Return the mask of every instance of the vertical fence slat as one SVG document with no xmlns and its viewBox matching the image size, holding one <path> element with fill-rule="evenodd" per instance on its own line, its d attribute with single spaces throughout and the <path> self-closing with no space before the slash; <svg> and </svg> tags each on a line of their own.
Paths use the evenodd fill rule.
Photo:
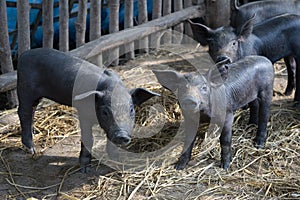
<svg viewBox="0 0 300 200">
<path fill-rule="evenodd" d="M 206 10 L 207 8 L 206 16 L 207 24 L 212 28 L 217 28 L 221 26 L 225 26 L 229 24 L 231 3 L 230 1 L 220 0 L 217 2 L 213 0 L 206 0 Z M 218 15 L 214 14 L 217 13 L 218 13 Z"/>
<path fill-rule="evenodd" d="M 167 15 L 171 13 L 171 8 L 172 0 L 163 0 L 163 16 Z M 162 43 L 165 44 L 170 44 L 171 42 L 171 38 L 170 31 L 173 29 L 167 29 L 164 34 L 162 38 Z"/>
<path fill-rule="evenodd" d="M 9 38 L 7 20 L 6 1 L 2 0 L 0 0 L 0 36 L 1 34 L 0 41 L 0 61 L 1 69 L 2 73 L 6 73 L 12 71 L 13 71 L 13 65 L 11 56 L 11 52 L 9 42 Z M 18 104 L 16 90 L 12 90 L 7 93 L 8 101 L 11 107 L 13 107 L 17 105 Z"/>
<path fill-rule="evenodd" d="M 139 0 L 138 3 L 138 20 L 139 24 L 142 24 L 148 21 L 147 4 L 147 0 Z M 148 53 L 148 48 L 149 42 L 148 37 L 146 37 L 139 40 L 139 49 L 140 53 Z"/>
<path fill-rule="evenodd" d="M 153 6 L 152 15 L 152 19 L 156 19 L 161 17 L 162 15 L 162 0 L 153 0 Z M 155 49 L 158 48 L 159 48 L 160 44 L 160 34 L 162 33 L 158 32 L 153 34 L 150 37 L 150 47 Z"/>
<path fill-rule="evenodd" d="M 86 24 L 87 6 L 87 0 L 79 0 L 78 7 L 78 18 L 76 23 L 75 21 L 76 37 L 76 47 L 83 46 L 81 45 L 85 44 L 85 40 Z"/>
<path fill-rule="evenodd" d="M 25 51 L 30 49 L 30 29 L 29 14 L 30 10 L 29 3 L 27 0 L 18 0 L 17 3 L 17 7 L 18 31 L 18 56 L 19 56 Z"/>
<path fill-rule="evenodd" d="M 68 0 L 59 0 L 59 10 L 60 14 L 59 21 L 59 49 L 60 51 L 67 52 L 69 49 L 69 4 Z"/>
<path fill-rule="evenodd" d="M 181 0 L 177 0 L 179 1 L 174 1 L 174 9 L 175 13 L 177 11 L 179 11 L 183 9 L 183 1 Z M 182 33 L 183 35 L 184 28 L 183 23 L 181 23 L 179 24 L 174 27 L 174 31 L 179 32 L 181 36 Z M 179 43 L 177 44 L 181 43 L 182 39 L 182 35 L 179 39 L 178 36 L 179 38 L 179 34 L 176 34 L 177 37 L 175 38 L 173 38 L 173 43 Z"/>
<path fill-rule="evenodd" d="M 124 28 L 132 28 L 133 26 L 133 17 L 134 1 L 132 0 L 125 0 L 125 4 L 124 19 Z M 127 60 L 133 59 L 135 55 L 134 52 L 134 42 L 132 42 L 125 45 L 125 56 Z"/>
<path fill-rule="evenodd" d="M 90 41 L 94 40 L 100 37 L 101 35 L 101 0 L 91 0 L 90 3 L 90 32 L 89 37 Z M 96 56 L 91 59 L 89 59 L 89 61 L 101 67 L 102 65 L 102 54 Z"/>
<path fill-rule="evenodd" d="M 43 47 L 52 48 L 53 48 L 53 38 L 54 34 L 53 21 L 53 0 L 44 0 L 42 3 L 42 11 L 43 35 Z"/>
<path fill-rule="evenodd" d="M 190 25 L 187 23 L 186 22 L 184 27 L 185 31 L 185 34 L 190 37 L 193 37 L 192 31 Z M 192 0 L 184 0 L 183 6 L 184 8 L 188 8 L 188 7 L 192 6 Z"/>
<path fill-rule="evenodd" d="M 111 33 L 113 33 L 119 31 L 119 14 L 120 0 L 111 0 L 109 1 L 108 2 L 110 10 L 109 31 Z M 111 64 L 114 65 L 118 65 L 119 63 L 119 48 L 115 48 L 117 49 L 112 49 L 110 52 L 110 58 L 114 60 Z"/>
</svg>

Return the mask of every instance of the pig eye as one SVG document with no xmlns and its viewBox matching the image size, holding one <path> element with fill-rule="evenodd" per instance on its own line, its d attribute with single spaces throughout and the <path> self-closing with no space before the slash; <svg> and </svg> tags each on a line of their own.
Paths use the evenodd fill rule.
<svg viewBox="0 0 300 200">
<path fill-rule="evenodd" d="M 133 117 L 134 117 L 135 112 L 134 107 L 132 104 L 130 107 L 130 116 Z"/>
<path fill-rule="evenodd" d="M 201 91 L 206 92 L 207 92 L 208 89 L 206 84 L 205 84 L 201 87 Z"/>
<path fill-rule="evenodd" d="M 233 41 L 232 45 L 235 46 L 237 45 L 237 42 L 235 41 Z"/>
</svg>

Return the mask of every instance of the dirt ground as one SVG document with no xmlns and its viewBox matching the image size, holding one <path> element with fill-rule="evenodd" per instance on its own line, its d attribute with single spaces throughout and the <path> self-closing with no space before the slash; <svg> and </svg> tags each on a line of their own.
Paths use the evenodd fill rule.
<svg viewBox="0 0 300 200">
<path fill-rule="evenodd" d="M 73 109 L 55 104 L 48 105 L 48 101 L 40 106 L 35 117 L 35 142 L 38 154 L 33 157 L 25 152 L 21 144 L 21 134 L 16 109 L 0 112 L 0 199 L 128 199 L 280 199 L 300 199 L 300 147 L 296 145 L 289 146 L 288 144 L 295 143 L 299 144 L 299 122 L 300 118 L 299 111 L 293 108 L 292 95 L 287 97 L 282 95 L 286 84 L 286 77 L 284 64 L 279 62 L 276 66 L 276 79 L 274 87 L 274 95 L 272 107 L 273 119 L 283 127 L 288 127 L 284 131 L 271 123 L 268 127 L 269 134 L 280 142 L 281 137 L 275 135 L 279 133 L 288 132 L 292 139 L 282 146 L 270 142 L 264 150 L 256 150 L 250 142 L 253 137 L 253 128 L 245 126 L 247 110 L 236 116 L 234 131 L 235 137 L 233 141 L 235 150 L 234 160 L 230 171 L 226 172 L 218 167 L 220 160 L 219 153 L 218 136 L 212 136 L 196 147 L 191 161 L 186 169 L 182 171 L 173 170 L 173 165 L 180 154 L 180 147 L 176 147 L 165 155 L 168 161 L 155 167 L 150 164 L 148 168 L 137 172 L 116 171 L 96 160 L 93 160 L 92 173 L 84 174 L 79 172 L 78 160 L 80 148 L 80 137 L 76 113 Z M 190 71 L 189 66 L 172 54 L 155 52 L 147 56 L 143 56 L 127 63 L 123 66 L 115 68 L 129 87 L 139 84 L 151 88 L 151 84 L 158 86 L 153 76 L 149 70 L 143 71 L 143 66 L 160 65 L 167 65 L 183 71 Z M 197 52 L 191 53 L 184 52 L 192 59 L 198 61 L 194 58 Z M 243 157 L 239 145 L 246 143 L 247 149 L 243 149 Z M 268 165 L 268 171 L 258 166 Z M 131 78 L 139 76 L 139 80 Z M 280 165 L 280 170 L 274 167 Z M 269 155 L 276 154 L 276 158 Z M 243 132 L 246 127 L 247 133 Z M 132 71 L 133 67 L 137 71 Z"/>
</svg>

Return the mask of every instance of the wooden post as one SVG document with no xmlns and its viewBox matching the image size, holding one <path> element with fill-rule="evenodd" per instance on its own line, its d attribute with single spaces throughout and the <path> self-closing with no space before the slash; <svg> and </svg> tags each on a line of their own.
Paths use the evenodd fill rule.
<svg viewBox="0 0 300 200">
<path fill-rule="evenodd" d="M 53 21 L 53 0 L 44 0 L 42 3 L 42 11 L 43 35 L 43 47 L 52 48 L 53 48 L 53 38 L 54 34 Z"/>
<path fill-rule="evenodd" d="M 87 6 L 87 0 L 79 0 L 78 9 L 78 18 L 76 24 L 75 22 L 76 36 L 76 47 L 83 46 L 81 45 L 85 44 L 85 40 L 86 24 Z"/>
<path fill-rule="evenodd" d="M 90 3 L 90 32 L 89 37 L 90 41 L 97 39 L 101 36 L 101 0 L 91 0 Z M 98 66 L 102 67 L 102 54 L 100 54 L 90 59 L 89 60 L 89 61 Z"/>
<path fill-rule="evenodd" d="M 0 41 L 0 63 L 2 74 L 13 71 L 13 65 L 11 57 L 11 51 L 9 43 L 8 27 L 7 22 L 7 20 L 6 1 L 2 0 L 0 0 L 0 36 L 1 34 Z M 11 90 L 13 91 L 9 91 L 7 95 L 9 104 L 11 107 L 15 107 L 18 103 L 16 90 Z"/>
<path fill-rule="evenodd" d="M 190 25 L 186 22 L 184 26 L 185 32 L 186 35 L 190 37 L 193 37 L 193 35 Z M 192 0 L 184 0 L 183 8 L 184 6 L 184 8 L 188 8 L 188 7 L 192 6 Z"/>
<path fill-rule="evenodd" d="M 125 0 L 125 4 L 124 19 L 124 29 L 128 28 L 132 28 L 133 26 L 133 17 L 134 1 L 132 0 Z M 127 60 L 134 59 L 135 54 L 134 53 L 134 42 L 129 42 L 131 43 L 125 44 L 125 56 Z"/>
<path fill-rule="evenodd" d="M 148 21 L 147 3 L 147 0 L 139 0 L 138 3 L 138 20 L 139 24 L 142 24 Z M 139 40 L 139 49 L 140 53 L 148 53 L 148 48 L 149 42 L 148 37 L 146 37 Z"/>
<path fill-rule="evenodd" d="M 154 20 L 160 18 L 162 15 L 162 0 L 153 0 L 153 5 L 152 16 L 152 20 Z M 155 48 L 153 49 L 159 48 L 160 44 L 160 37 L 161 33 L 159 32 L 157 32 L 153 34 L 150 37 L 150 48 Z"/>
<path fill-rule="evenodd" d="M 219 1 L 211 0 L 206 0 L 206 6 L 207 10 L 206 17 L 208 26 L 214 29 L 219 27 L 228 25 L 230 21 L 230 14 L 231 2 L 227 0 L 217 0 Z"/>
<path fill-rule="evenodd" d="M 112 0 L 108 1 L 108 2 L 110 10 L 109 31 L 111 33 L 118 32 L 119 30 L 119 14 L 120 0 Z M 111 60 L 108 62 L 110 63 L 110 61 L 113 61 L 111 64 L 114 65 L 118 65 L 119 63 L 119 48 L 115 48 L 115 49 L 110 50 L 110 56 L 109 56 Z"/>
<path fill-rule="evenodd" d="M 163 16 L 167 15 L 171 13 L 171 5 L 172 1 L 170 0 L 163 0 Z M 162 38 L 162 43 L 165 44 L 170 44 L 172 39 L 170 33 L 171 35 L 171 30 L 173 29 L 169 28 L 171 29 L 167 29 L 164 34 Z"/>
<path fill-rule="evenodd" d="M 178 0 L 180 1 L 174 1 L 174 9 L 175 13 L 177 11 L 179 11 L 183 9 L 183 4 L 182 0 Z M 174 27 L 174 31 L 176 31 L 176 32 L 180 33 L 178 34 L 176 34 L 176 36 L 178 35 L 178 36 L 179 37 L 179 34 L 184 34 L 182 33 L 184 32 L 184 28 L 183 23 L 181 23 L 179 24 Z M 178 38 L 177 37 L 172 39 L 174 40 L 171 42 L 179 44 L 180 43 L 181 43 L 183 37 L 181 36 L 182 37 Z"/>
<path fill-rule="evenodd" d="M 17 0 L 17 9 L 18 15 L 17 13 L 18 23 L 17 21 L 18 27 L 18 56 L 19 56 L 25 51 L 30 49 L 30 29 L 29 14 L 30 8 L 29 4 L 27 0 Z"/>
<path fill-rule="evenodd" d="M 67 52 L 69 49 L 69 4 L 68 0 L 59 0 L 59 10 L 60 14 L 59 21 L 59 49 L 60 51 Z"/>
</svg>

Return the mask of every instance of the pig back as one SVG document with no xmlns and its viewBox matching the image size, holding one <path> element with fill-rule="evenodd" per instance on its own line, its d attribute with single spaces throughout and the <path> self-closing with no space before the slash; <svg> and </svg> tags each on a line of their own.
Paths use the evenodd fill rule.
<svg viewBox="0 0 300 200">
<path fill-rule="evenodd" d="M 264 1 L 261 1 L 253 2 L 240 6 L 237 10 L 233 10 L 231 16 L 230 21 L 230 25 L 234 27 L 236 27 L 240 26 L 253 16 L 255 14 L 254 24 L 257 24 L 262 22 L 270 18 L 283 14 L 287 13 L 294 14 L 298 14 L 300 11 L 300 0 L 268 0 Z"/>
<path fill-rule="evenodd" d="M 17 70 L 19 87 L 18 89 L 23 90 L 32 91 L 36 94 L 34 95 L 48 98 L 62 104 L 68 105 L 72 105 L 72 98 L 75 81 L 79 78 L 83 79 L 82 76 L 85 76 L 86 86 L 90 84 L 87 82 L 97 82 L 100 76 L 104 71 L 96 66 L 81 59 L 73 57 L 66 53 L 51 49 L 43 48 L 39 48 L 24 52 L 20 57 Z"/>
<path fill-rule="evenodd" d="M 265 57 L 261 56 L 248 56 L 236 62 L 228 65 L 228 77 L 224 84 L 225 85 L 226 97 L 229 106 L 231 110 L 236 110 L 244 106 L 257 98 L 259 92 L 265 90 L 272 90 L 273 86 L 274 76 L 274 71 L 273 66 L 270 60 Z"/>
</svg>

